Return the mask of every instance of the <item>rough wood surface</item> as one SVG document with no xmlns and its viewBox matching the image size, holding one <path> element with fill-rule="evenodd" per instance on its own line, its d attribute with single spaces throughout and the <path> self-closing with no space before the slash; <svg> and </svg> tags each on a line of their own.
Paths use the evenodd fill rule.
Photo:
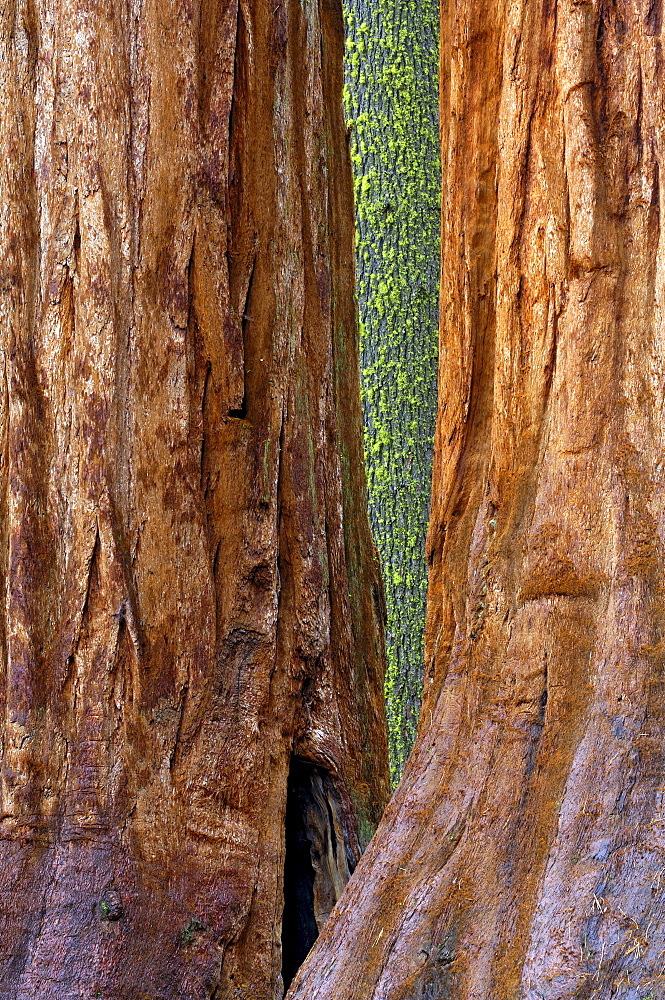
<svg viewBox="0 0 665 1000">
<path fill-rule="evenodd" d="M 423 687 L 424 626 L 427 583 L 425 544 L 429 515 L 436 406 L 441 180 L 438 108 L 439 0 L 345 0 L 346 43 L 344 96 L 354 176 L 357 235 L 356 254 L 361 343 L 360 364 L 371 528 L 381 557 L 386 598 L 386 705 L 392 782 L 396 785 L 415 741 Z"/>
<path fill-rule="evenodd" d="M 340 3 L 290 0 L 8 0 L 0 6 L 0 485 L 1 660 L 0 997 L 4 1000 L 280 998 L 286 781 L 292 753 L 315 763 L 332 787 L 351 862 L 372 833 L 388 792 L 380 584 L 366 517 L 353 288 L 353 219 L 351 178 L 341 108 L 343 29 Z"/>
<path fill-rule="evenodd" d="M 637 1000 L 661 998 L 665 990 L 664 665 L 665 403 L 665 267 L 662 166 L 665 88 L 659 3 L 452 0 L 442 8 L 443 241 L 439 407 L 434 476 L 425 698 L 416 748 L 385 818 L 293 990 L 292 1000 Z"/>
</svg>

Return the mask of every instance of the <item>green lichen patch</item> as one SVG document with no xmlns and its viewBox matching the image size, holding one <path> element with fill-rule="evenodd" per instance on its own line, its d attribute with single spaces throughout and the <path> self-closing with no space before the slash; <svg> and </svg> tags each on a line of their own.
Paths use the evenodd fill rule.
<svg viewBox="0 0 665 1000">
<path fill-rule="evenodd" d="M 422 692 L 423 636 L 426 592 L 425 537 L 429 513 L 433 430 L 436 411 L 436 394 L 441 176 L 438 127 L 439 8 L 433 0 L 346 0 L 345 112 L 350 131 L 357 218 L 357 280 L 361 341 L 361 375 L 371 524 L 383 566 L 388 617 L 386 694 L 392 779 L 396 783 L 413 744 Z"/>
<path fill-rule="evenodd" d="M 201 933 L 207 929 L 205 924 L 193 916 L 182 929 L 179 935 L 179 940 L 182 947 L 187 947 L 193 943 Z"/>
</svg>

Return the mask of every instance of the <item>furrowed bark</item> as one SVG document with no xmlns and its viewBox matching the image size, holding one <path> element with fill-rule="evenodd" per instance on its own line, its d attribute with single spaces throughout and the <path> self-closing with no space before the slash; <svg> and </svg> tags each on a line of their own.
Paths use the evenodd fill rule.
<svg viewBox="0 0 665 1000">
<path fill-rule="evenodd" d="M 328 892 L 335 896 L 377 823 L 388 793 L 379 579 L 366 514 L 354 304 L 352 185 L 342 115 L 343 16 L 337 2 L 218 0 L 98 3 L 93 0 L 11 0 L 0 8 L 0 325 L 3 383 L 0 395 L 2 573 L 0 996 L 4 999 L 98 997 L 108 1000 L 280 997 L 287 779 L 300 759 L 326 803 L 336 846 Z"/>
<path fill-rule="evenodd" d="M 664 990 L 664 845 L 662 812 L 665 732 L 663 685 L 664 437 L 665 356 L 662 205 L 663 78 L 660 5 L 565 1 L 483 5 L 457 0 L 442 10 L 443 243 L 439 393 L 431 526 L 425 698 L 416 747 L 381 826 L 290 995 L 295 1000 L 513 1000 L 568 1000 L 659 997 Z"/>
</svg>

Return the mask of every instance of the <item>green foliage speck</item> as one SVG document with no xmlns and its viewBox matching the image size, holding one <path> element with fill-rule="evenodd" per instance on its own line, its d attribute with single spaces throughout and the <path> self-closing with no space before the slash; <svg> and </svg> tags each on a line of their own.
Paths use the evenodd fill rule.
<svg viewBox="0 0 665 1000">
<path fill-rule="evenodd" d="M 198 934 L 206 930 L 206 925 L 196 918 L 191 918 L 183 928 L 180 933 L 180 942 L 183 947 L 186 947 L 192 943 Z"/>
</svg>

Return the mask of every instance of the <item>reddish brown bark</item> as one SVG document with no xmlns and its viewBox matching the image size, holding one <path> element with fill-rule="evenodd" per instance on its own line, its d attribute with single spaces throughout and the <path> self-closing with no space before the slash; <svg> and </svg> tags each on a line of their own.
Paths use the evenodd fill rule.
<svg viewBox="0 0 665 1000">
<path fill-rule="evenodd" d="M 383 822 L 291 994 L 294 1000 L 567 1000 L 660 998 L 665 990 L 665 834 L 663 820 L 665 713 L 663 682 L 665 475 L 663 462 L 665 358 L 662 187 L 663 73 L 660 4 L 595 2 L 479 3 L 456 0 L 442 10 L 442 123 L 444 178 L 440 391 L 431 530 L 426 690 L 418 743 Z"/>
<path fill-rule="evenodd" d="M 149 0 L 10 0 L 0 8 L 0 315 L 3 366 L 0 405 L 2 541 L 2 819 L 0 879 L 0 996 L 5 1000 L 99 997 L 109 1000 L 280 997 L 286 779 L 293 754 L 317 764 L 310 778 L 326 802 L 337 843 L 328 886 L 318 886 L 317 916 L 324 915 L 380 815 L 387 793 L 380 585 L 366 515 L 357 368 L 351 181 L 341 108 L 343 27 L 337 1 Z"/>
</svg>

